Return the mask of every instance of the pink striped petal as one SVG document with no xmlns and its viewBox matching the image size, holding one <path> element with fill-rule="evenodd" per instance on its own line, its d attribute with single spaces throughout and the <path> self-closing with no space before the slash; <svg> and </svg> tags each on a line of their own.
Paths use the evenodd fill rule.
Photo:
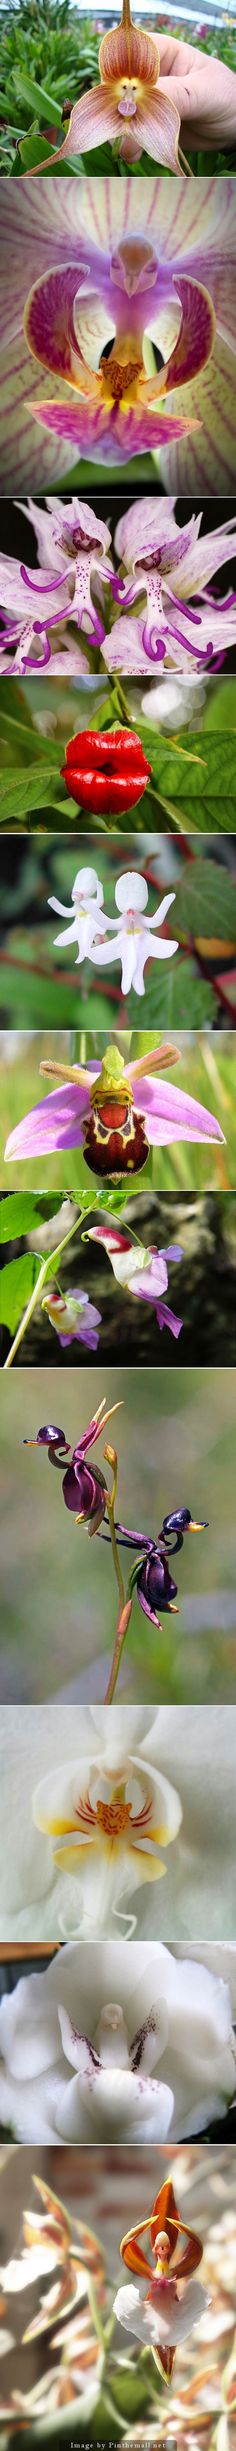
<svg viewBox="0 0 236 2451">
<path fill-rule="evenodd" d="M 40 1154 L 47 1154 L 55 1149 L 81 1146 L 83 1141 L 82 1122 L 88 1111 L 88 1088 L 69 1084 L 54 1091 L 35 1106 L 9 1136 L 4 1154 L 7 1160 L 13 1158 L 21 1159 Z"/>
<path fill-rule="evenodd" d="M 37 421 L 54 435 L 70 443 L 74 458 L 80 453 L 97 461 L 103 460 L 106 465 L 116 466 L 124 463 L 136 453 L 141 454 L 146 450 L 156 450 L 165 437 L 165 444 L 183 435 L 188 428 L 184 414 L 179 418 L 167 416 L 164 408 L 162 413 L 138 403 L 130 405 L 125 414 L 116 405 L 110 412 L 100 399 L 96 405 L 88 399 L 68 401 L 53 400 L 49 402 L 35 400 L 32 412 Z"/>
<path fill-rule="evenodd" d="M 134 1093 L 135 1107 L 146 1115 L 148 1137 L 151 1145 L 166 1145 L 172 1141 L 191 1141 L 200 1142 L 206 1140 L 224 1142 L 224 1136 L 216 1118 L 200 1103 L 171 1083 L 150 1076 L 142 1080 L 134 1080 Z"/>
</svg>

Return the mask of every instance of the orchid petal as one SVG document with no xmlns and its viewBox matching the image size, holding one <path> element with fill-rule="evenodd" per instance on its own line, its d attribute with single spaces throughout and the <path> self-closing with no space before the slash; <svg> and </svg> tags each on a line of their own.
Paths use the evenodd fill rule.
<svg viewBox="0 0 236 2451">
<path fill-rule="evenodd" d="M 180 1333 L 183 1325 L 183 1320 L 176 1315 L 168 1305 L 157 1302 L 156 1314 L 160 1331 L 165 1327 L 169 1328 L 175 1339 L 178 1339 Z"/>
<path fill-rule="evenodd" d="M 113 96 L 95 86 L 81 96 L 72 109 L 68 128 L 63 144 L 57 152 L 56 159 L 68 158 L 95 148 L 102 142 L 114 142 L 119 132 L 119 123 L 116 106 Z M 48 167 L 48 156 L 44 166 Z"/>
<path fill-rule="evenodd" d="M 65 398 L 63 403 L 55 398 L 47 402 L 34 399 L 32 414 L 40 425 L 45 426 L 52 434 L 69 443 L 74 459 L 81 453 L 84 457 L 85 445 L 95 462 L 103 460 L 106 465 L 116 466 L 125 463 L 133 454 L 156 449 L 162 443 L 164 434 L 166 444 L 181 439 L 190 427 L 185 415 L 168 417 L 164 404 L 163 413 L 150 409 L 145 400 L 145 382 L 143 392 L 143 402 L 130 404 L 124 414 L 118 407 L 107 408 L 98 396 L 96 403 L 88 397 L 83 403 L 76 399 L 73 403 Z"/>
<path fill-rule="evenodd" d="M 172 1140 L 202 1141 L 206 1140 L 223 1142 L 224 1136 L 216 1118 L 196 1100 L 173 1085 L 163 1081 L 163 1075 L 160 1082 L 145 1078 L 145 1084 L 140 1080 L 135 1081 L 135 1106 L 146 1115 L 146 1127 L 151 1145 L 167 1145 Z"/>
<path fill-rule="evenodd" d="M 88 1110 L 88 1090 L 68 1083 L 68 1087 L 63 1087 L 54 1091 L 33 1108 L 29 1114 L 14 1130 L 10 1135 L 6 1145 L 5 1156 L 7 1160 L 13 1157 L 22 1158 L 40 1153 L 45 1154 L 54 1149 L 81 1146 L 83 1139 L 81 1127 Z"/>
</svg>

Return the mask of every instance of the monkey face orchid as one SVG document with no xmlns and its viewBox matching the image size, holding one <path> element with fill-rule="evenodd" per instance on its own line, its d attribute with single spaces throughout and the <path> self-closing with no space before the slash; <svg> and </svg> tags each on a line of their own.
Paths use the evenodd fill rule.
<svg viewBox="0 0 236 2451">
<path fill-rule="evenodd" d="M 165 1250 L 152 1247 L 146 1250 L 142 1244 L 134 1240 L 129 1230 L 104 1216 L 99 1223 L 88 1229 L 88 1238 L 101 1245 L 105 1249 L 110 1260 L 116 1280 L 124 1290 L 138 1299 L 150 1302 L 154 1308 L 159 1328 L 168 1327 L 176 1339 L 180 1336 L 182 1320 L 176 1316 L 163 1300 L 163 1296 L 168 1288 L 168 1262 L 178 1263 L 182 1257 L 182 1247 L 178 1244 L 171 1245 Z"/>
<path fill-rule="evenodd" d="M 160 56 L 156 37 L 132 25 L 129 0 L 123 0 L 122 21 L 115 31 L 105 32 L 99 51 L 99 70 L 101 85 L 85 93 L 73 107 L 67 132 L 57 158 L 70 159 L 71 155 L 82 154 L 105 141 L 115 143 L 123 160 L 129 165 L 137 163 L 143 150 L 174 173 L 181 173 L 182 165 L 178 151 L 180 119 L 177 109 L 171 98 L 159 90 Z"/>
<path fill-rule="evenodd" d="M 172 1045 L 159 1047 L 128 1065 L 125 1072 L 123 1058 L 115 1046 L 107 1050 L 100 1065 L 95 1061 L 87 1066 L 64 1067 L 45 1060 L 42 1070 L 59 1078 L 62 1086 L 53 1091 L 47 1099 L 36 1106 L 11 1134 L 6 1146 L 5 1159 L 24 1158 L 62 1148 L 82 1146 L 88 1168 L 103 1180 L 119 1181 L 144 1167 L 150 1147 L 184 1140 L 194 1142 L 222 1141 L 223 1135 L 216 1118 L 196 1100 L 157 1077 L 165 1064 L 170 1065 L 177 1060 L 177 1052 Z"/>
<path fill-rule="evenodd" d="M 56 482 L 81 454 L 115 467 L 142 451 L 160 449 L 160 475 L 168 489 L 173 479 L 180 494 L 203 489 L 208 493 L 233 491 L 235 480 L 234 362 L 235 324 L 235 181 L 197 181 L 195 202 L 188 182 L 183 181 L 177 198 L 171 181 L 153 177 L 131 182 L 128 173 L 122 180 L 100 179 L 94 184 L 85 179 L 40 179 L 32 189 L 30 177 L 24 183 L 24 195 L 18 198 L 13 183 L 4 220 L 4 374 L 6 378 L 6 424 L 3 428 L 1 465 L 3 490 L 14 490 L 17 467 L 17 419 L 20 439 L 19 481 L 35 485 L 43 493 L 50 471 Z M 146 336 L 157 347 L 159 363 L 147 371 Z M 39 456 L 34 421 L 46 430 Z M 34 435 L 30 436 L 29 411 L 34 422 Z"/>
<path fill-rule="evenodd" d="M 167 2383 L 171 2378 L 176 2348 L 200 2320 L 209 2301 L 206 2291 L 189 2277 L 196 2272 L 202 2256 L 202 2244 L 198 2237 L 180 2219 L 171 2181 L 166 2181 L 160 2190 L 150 2214 L 122 2239 L 120 2252 L 125 2264 L 140 2277 L 141 2288 L 130 2286 L 119 2289 L 113 2306 L 119 2320 L 129 2330 L 133 2330 L 146 2347 L 151 2346 L 155 2362 Z M 147 2232 L 152 2261 L 151 2266 L 142 2243 L 143 2237 Z M 175 2259 L 179 2243 L 182 2251 Z"/>
</svg>

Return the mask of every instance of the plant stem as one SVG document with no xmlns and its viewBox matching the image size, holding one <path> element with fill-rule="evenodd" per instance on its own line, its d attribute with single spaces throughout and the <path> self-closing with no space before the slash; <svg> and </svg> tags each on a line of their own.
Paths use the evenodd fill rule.
<svg viewBox="0 0 236 2451">
<path fill-rule="evenodd" d="M 29 1323 L 33 1315 L 48 1275 L 55 1272 L 57 1264 L 59 1258 L 77 1230 L 80 1223 L 80 1213 L 57 1247 L 54 1253 L 49 1255 L 42 1263 L 35 1286 L 26 1309 L 20 1322 L 12 1345 L 4 1365 L 4 1370 L 9 1369 L 15 1359 L 15 1355 L 22 1342 Z"/>
<path fill-rule="evenodd" d="M 107 1688 L 104 1699 L 106 1704 L 111 1704 L 116 1687 L 122 1654 L 132 1608 L 132 1599 L 130 1595 L 124 1602 L 122 1608 L 119 1612 L 118 1623 L 116 1632 L 112 1664 Z"/>
</svg>

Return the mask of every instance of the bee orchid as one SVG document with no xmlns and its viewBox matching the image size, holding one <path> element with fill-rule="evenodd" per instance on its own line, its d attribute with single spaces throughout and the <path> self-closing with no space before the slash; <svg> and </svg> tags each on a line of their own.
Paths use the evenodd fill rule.
<svg viewBox="0 0 236 2451">
<path fill-rule="evenodd" d="M 82 1147 L 88 1169 L 104 1180 L 116 1182 L 139 1172 L 145 1165 L 150 1147 L 167 1146 L 174 1142 L 222 1142 L 224 1136 L 217 1120 L 202 1104 L 158 1076 L 165 1065 L 172 1066 L 178 1059 L 178 1052 L 171 1043 L 150 1051 L 150 1055 L 138 1057 L 125 1067 L 123 1058 L 116 1046 L 108 1047 L 100 1062 L 66 1067 L 47 1058 L 40 1069 L 61 1083 L 16 1126 L 6 1143 L 5 1160 L 29 1158 L 58 1149 Z"/>
</svg>

